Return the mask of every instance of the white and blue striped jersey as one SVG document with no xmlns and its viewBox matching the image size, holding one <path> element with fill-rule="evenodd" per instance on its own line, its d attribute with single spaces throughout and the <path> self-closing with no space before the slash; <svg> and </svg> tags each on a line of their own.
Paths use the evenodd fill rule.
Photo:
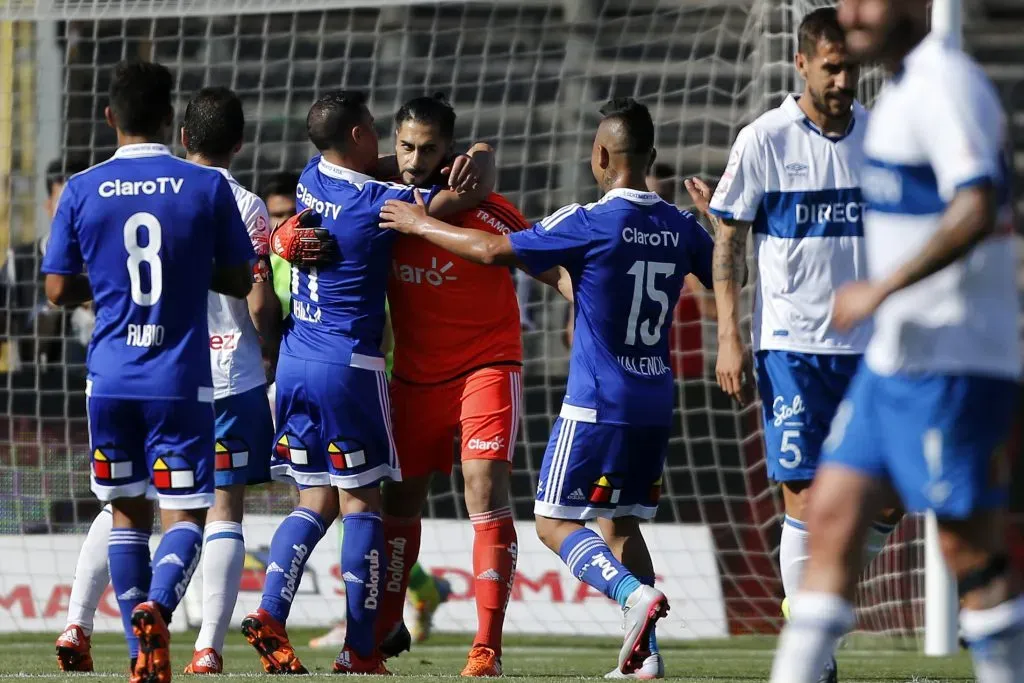
<svg viewBox="0 0 1024 683">
<path fill-rule="evenodd" d="M 844 137 L 827 137 L 810 122 L 792 94 L 777 108 L 767 112 L 739 132 L 726 169 L 710 203 L 711 213 L 726 219 L 752 223 L 758 280 L 755 292 L 752 329 L 753 349 L 832 354 L 863 353 L 871 333 L 866 325 L 843 335 L 830 327 L 833 292 L 844 283 L 866 277 L 866 259 L 863 241 L 863 203 L 860 185 L 867 111 L 855 102 L 850 127 Z"/>
<path fill-rule="evenodd" d="M 872 279 L 883 279 L 916 255 L 940 227 L 940 218 L 957 191 L 983 182 L 995 187 L 1000 209 L 997 230 L 961 260 L 886 299 L 875 315 L 875 329 L 865 359 L 875 373 L 918 372 L 969 374 L 1016 378 L 1020 371 L 1021 358 L 1017 329 L 1019 308 L 1015 272 L 1017 257 L 1013 239 L 1009 165 L 1006 156 L 1006 122 L 997 94 L 979 66 L 943 39 L 929 36 L 905 58 L 902 69 L 884 89 L 874 109 L 865 144 L 867 163 L 863 175 L 866 206 L 865 231 L 869 271 Z"/>
</svg>

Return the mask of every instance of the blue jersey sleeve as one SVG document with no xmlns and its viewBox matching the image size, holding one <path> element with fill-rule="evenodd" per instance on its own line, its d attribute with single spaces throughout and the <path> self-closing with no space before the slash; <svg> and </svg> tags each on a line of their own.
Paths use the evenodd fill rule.
<svg viewBox="0 0 1024 683">
<path fill-rule="evenodd" d="M 439 186 L 433 186 L 429 188 L 417 188 L 413 186 L 394 183 L 382 182 L 376 184 L 383 190 L 378 197 L 377 203 L 381 206 L 388 200 L 394 199 L 411 203 L 415 203 L 414 192 L 418 190 L 423 199 L 425 205 L 429 207 L 432 200 L 441 189 Z"/>
<path fill-rule="evenodd" d="M 508 235 L 518 260 L 533 274 L 537 275 L 558 265 L 569 266 L 585 254 L 591 242 L 591 233 L 585 210 L 576 203 L 562 208 L 529 229 Z"/>
<path fill-rule="evenodd" d="M 213 209 L 215 220 L 216 237 L 214 251 L 214 260 L 218 267 L 229 267 L 254 261 L 256 257 L 246 226 L 242 218 L 228 181 L 218 174 L 213 200 Z"/>
<path fill-rule="evenodd" d="M 52 223 L 48 242 L 41 268 L 41 272 L 63 275 L 74 275 L 83 272 L 83 259 L 75 224 L 77 211 L 77 203 L 72 184 L 68 183 L 61 195 Z"/>
<path fill-rule="evenodd" d="M 687 240 L 690 255 L 691 271 L 707 289 L 713 289 L 712 266 L 714 242 L 712 238 L 690 212 L 682 211 L 683 215 L 688 225 Z"/>
</svg>

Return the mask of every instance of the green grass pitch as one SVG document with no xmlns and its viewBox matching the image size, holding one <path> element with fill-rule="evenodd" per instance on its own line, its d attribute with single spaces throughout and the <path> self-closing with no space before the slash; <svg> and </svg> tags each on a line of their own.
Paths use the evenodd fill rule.
<svg viewBox="0 0 1024 683">
<path fill-rule="evenodd" d="M 620 642 L 609 640 L 546 636 L 542 637 L 508 637 L 503 659 L 506 677 L 524 682 L 552 683 L 599 677 L 613 667 Z M 711 681 L 718 683 L 767 681 L 774 644 L 774 638 L 740 637 L 727 640 L 668 642 L 660 646 L 666 661 L 668 678 L 684 682 Z M 92 640 L 96 673 L 64 675 L 57 671 L 53 644 L 57 633 L 37 634 L 20 633 L 0 635 L 0 679 L 30 679 L 35 681 L 103 681 L 126 680 L 127 656 L 123 639 L 115 634 L 99 634 Z M 886 649 L 881 645 L 856 639 L 841 650 L 839 657 L 840 681 L 884 683 L 973 681 L 968 657 L 962 653 L 952 658 L 928 658 L 913 652 Z M 389 663 L 392 672 L 410 681 L 434 681 L 440 678 L 456 678 L 465 662 L 469 636 L 441 634 Z M 263 674 L 255 654 L 238 633 L 230 633 L 224 654 L 227 673 L 217 678 L 243 677 L 251 680 L 281 683 L 281 679 Z M 291 635 L 301 659 L 315 676 L 329 676 L 334 650 L 312 650 L 305 645 L 317 632 L 297 629 Z M 195 633 L 175 633 L 172 642 L 175 681 L 184 681 L 191 678 L 178 673 L 188 662 Z"/>
</svg>

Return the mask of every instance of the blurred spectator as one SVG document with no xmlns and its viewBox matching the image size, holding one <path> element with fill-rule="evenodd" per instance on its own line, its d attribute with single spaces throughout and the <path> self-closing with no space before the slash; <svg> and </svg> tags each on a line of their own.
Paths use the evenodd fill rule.
<svg viewBox="0 0 1024 683">
<path fill-rule="evenodd" d="M 38 365 L 44 369 L 49 365 L 84 365 L 85 355 L 95 318 L 89 305 L 68 311 L 51 306 L 46 300 L 40 266 L 49 236 L 49 220 L 53 217 L 67 178 L 87 168 L 85 161 L 70 159 L 66 163 L 61 160 L 52 161 L 46 169 L 47 197 L 43 205 L 47 226 L 45 232 L 36 241 L 13 246 L 8 252 L 3 271 L 4 306 L 3 335 L 7 344 L 8 371 L 15 371 L 28 365 Z"/>
</svg>

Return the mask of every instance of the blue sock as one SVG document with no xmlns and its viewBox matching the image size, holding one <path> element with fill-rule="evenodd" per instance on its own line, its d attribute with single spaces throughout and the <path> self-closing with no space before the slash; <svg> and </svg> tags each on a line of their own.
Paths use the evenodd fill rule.
<svg viewBox="0 0 1024 683">
<path fill-rule="evenodd" d="M 369 657 L 375 649 L 375 624 L 380 598 L 379 594 L 384 550 L 383 529 L 380 514 L 365 512 L 347 515 L 343 519 L 344 534 L 341 557 L 341 568 L 346 588 L 347 621 L 346 644 L 362 657 Z"/>
<path fill-rule="evenodd" d="M 130 620 L 133 609 L 139 604 L 147 600 L 152 576 L 149 544 L 150 532 L 132 528 L 114 528 L 111 532 L 108 547 L 108 559 L 112 587 L 119 606 L 124 630 L 131 658 L 137 657 L 139 650 L 138 640 L 134 635 Z"/>
<path fill-rule="evenodd" d="M 649 639 L 649 649 L 652 654 L 659 653 L 655 627 L 652 627 Z M 638 578 L 641 584 L 651 586 L 655 586 L 655 576 L 643 576 Z"/>
<path fill-rule="evenodd" d="M 638 579 L 634 576 L 616 559 L 607 545 L 599 535 L 587 528 L 582 528 L 568 535 L 560 547 L 559 554 L 574 576 L 618 602 L 623 607 L 627 597 L 641 585 Z"/>
<path fill-rule="evenodd" d="M 153 576 L 148 598 L 160 606 L 165 619 L 169 622 L 170 616 L 184 596 L 192 576 L 200 560 L 203 538 L 203 530 L 194 522 L 178 522 L 165 532 L 153 556 Z"/>
<path fill-rule="evenodd" d="M 299 585 L 305 565 L 314 548 L 324 535 L 328 526 L 324 519 L 314 511 L 298 506 L 283 520 L 274 534 L 271 542 L 268 567 L 260 607 L 284 625 L 290 613 L 291 604 Z"/>
</svg>

